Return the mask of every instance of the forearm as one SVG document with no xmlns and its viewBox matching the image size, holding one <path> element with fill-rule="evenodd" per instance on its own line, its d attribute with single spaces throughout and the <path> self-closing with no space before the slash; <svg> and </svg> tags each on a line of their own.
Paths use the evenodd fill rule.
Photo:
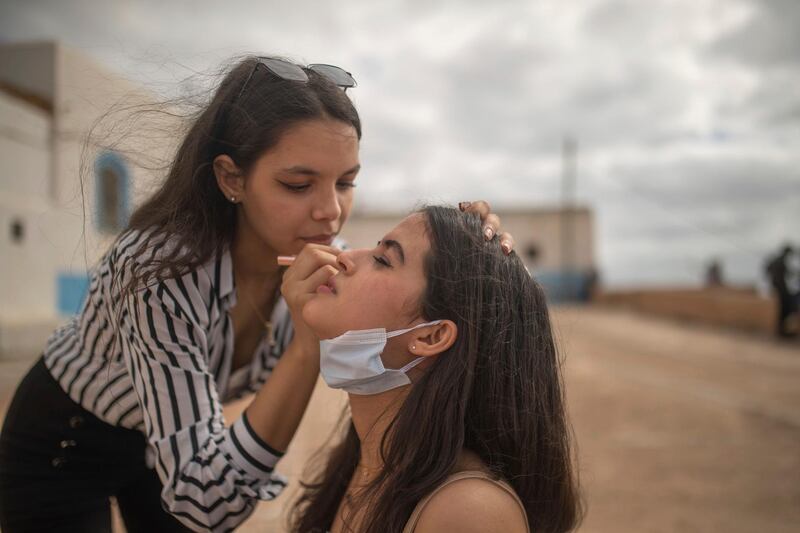
<svg viewBox="0 0 800 533">
<path fill-rule="evenodd" d="M 310 399 L 319 374 L 319 350 L 317 342 L 301 342 L 297 337 L 289 345 L 268 379 L 257 393 L 245 412 L 248 422 L 260 438 L 270 446 L 280 451 L 285 451 L 294 435 Z"/>
<path fill-rule="evenodd" d="M 308 404 L 319 374 L 319 339 L 302 319 L 302 309 L 309 300 L 314 297 L 318 287 L 338 272 L 336 260 L 339 251 L 324 245 L 307 244 L 283 275 L 281 291 L 289 308 L 294 329 L 294 338 L 282 355 L 278 363 L 245 412 L 244 420 L 248 421 L 252 430 L 267 446 L 279 452 L 285 451 L 294 435 Z"/>
</svg>

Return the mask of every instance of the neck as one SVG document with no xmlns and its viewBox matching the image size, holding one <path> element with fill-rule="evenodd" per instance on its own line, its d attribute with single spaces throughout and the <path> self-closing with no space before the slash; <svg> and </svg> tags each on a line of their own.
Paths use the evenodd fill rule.
<svg viewBox="0 0 800 533">
<path fill-rule="evenodd" d="M 401 408 L 410 390 L 410 386 L 404 386 L 379 394 L 366 396 L 362 395 L 349 394 L 349 400 L 353 422 L 361 444 L 361 455 L 359 465 L 367 471 L 379 470 L 383 464 L 380 453 L 380 447 L 386 430 Z"/>
<path fill-rule="evenodd" d="M 277 263 L 278 253 L 265 244 L 263 240 L 255 233 L 240 213 L 235 237 L 231 247 L 231 255 L 238 282 L 252 282 L 261 281 L 265 285 L 274 285 L 274 282 L 280 278 L 280 267 Z"/>
</svg>

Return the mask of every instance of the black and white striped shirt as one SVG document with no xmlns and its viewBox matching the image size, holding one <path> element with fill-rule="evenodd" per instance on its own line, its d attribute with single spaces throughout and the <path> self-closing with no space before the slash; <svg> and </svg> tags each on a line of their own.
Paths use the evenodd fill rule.
<svg viewBox="0 0 800 533">
<path fill-rule="evenodd" d="M 89 293 L 80 313 L 50 337 L 44 356 L 45 364 L 72 400 L 109 424 L 142 431 L 146 435 L 158 474 L 164 486 L 162 499 L 168 510 L 190 528 L 202 531 L 229 531 L 249 517 L 258 499 L 272 499 L 286 486 L 286 479 L 272 471 L 281 454 L 256 435 L 244 415 L 226 429 L 222 414 L 222 403 L 258 389 L 268 377 L 291 338 L 293 332 L 286 302 L 281 297 L 272 314 L 275 344 L 272 348 L 266 335 L 255 350 L 251 364 L 232 372 L 234 329 L 228 311 L 237 303 L 231 255 L 227 249 L 201 267 L 178 278 L 154 281 L 125 298 L 119 298 L 119 284 L 111 280 L 133 268 L 131 256 L 144 237 L 139 231 L 129 231 L 120 236 L 91 274 Z M 170 243 L 152 247 L 152 254 L 164 253 Z"/>
</svg>

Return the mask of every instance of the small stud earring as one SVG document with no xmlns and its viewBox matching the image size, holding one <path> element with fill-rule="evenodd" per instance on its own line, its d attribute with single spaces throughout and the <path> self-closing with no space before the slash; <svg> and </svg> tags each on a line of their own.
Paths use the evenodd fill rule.
<svg viewBox="0 0 800 533">
<path fill-rule="evenodd" d="M 231 202 L 234 203 L 236 202 L 236 200 L 235 196 L 231 196 L 230 199 Z"/>
<path fill-rule="evenodd" d="M 416 345 L 412 345 L 411 350 L 414 351 L 416 350 Z"/>
</svg>

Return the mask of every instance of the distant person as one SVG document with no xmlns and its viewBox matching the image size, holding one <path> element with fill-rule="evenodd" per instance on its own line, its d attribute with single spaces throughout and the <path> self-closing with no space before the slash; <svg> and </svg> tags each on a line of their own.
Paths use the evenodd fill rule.
<svg viewBox="0 0 800 533">
<path fill-rule="evenodd" d="M 778 315 L 776 328 L 776 332 L 779 337 L 789 337 L 791 335 L 786 326 L 787 320 L 796 309 L 796 304 L 795 299 L 790 292 L 787 283 L 787 278 L 789 271 L 787 261 L 793 250 L 790 246 L 785 245 L 780 254 L 767 263 L 766 270 L 770 283 L 778 302 Z"/>
<path fill-rule="evenodd" d="M 588 272 L 586 277 L 583 291 L 582 300 L 588 302 L 594 300 L 597 294 L 599 283 L 599 274 L 597 268 L 591 267 Z"/>
<path fill-rule="evenodd" d="M 795 286 L 796 290 L 793 295 L 793 304 L 796 315 L 797 322 L 798 326 L 796 327 L 800 328 L 800 267 L 795 272 Z M 800 261 L 800 247 L 796 251 L 796 256 Z M 797 332 L 800 333 L 800 330 Z"/>
<path fill-rule="evenodd" d="M 708 265 L 706 271 L 706 287 L 720 287 L 724 285 L 723 275 L 721 262 L 717 259 L 713 259 Z"/>
</svg>

